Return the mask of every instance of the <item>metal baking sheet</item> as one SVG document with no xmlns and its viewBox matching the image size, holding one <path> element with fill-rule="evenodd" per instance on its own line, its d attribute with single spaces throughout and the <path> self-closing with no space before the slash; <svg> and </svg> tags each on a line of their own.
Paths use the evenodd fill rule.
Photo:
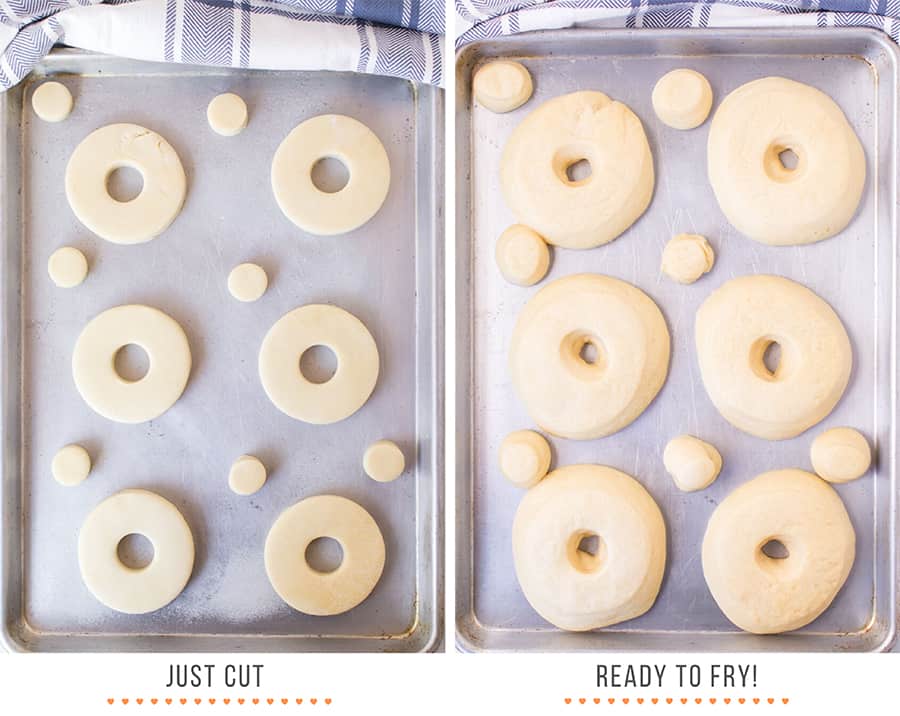
<svg viewBox="0 0 900 716">
<path fill-rule="evenodd" d="M 465 650 L 593 651 L 598 650 L 860 651 L 890 649 L 897 623 L 896 508 L 896 155 L 898 51 L 885 35 L 871 29 L 731 30 L 549 31 L 471 44 L 459 53 L 457 68 L 458 222 L 458 476 L 457 631 L 459 647 Z M 583 442 L 551 439 L 557 465 L 585 462 L 608 464 L 636 476 L 660 504 L 668 526 L 668 562 L 663 584 L 654 608 L 640 618 L 590 633 L 565 633 L 544 622 L 528 605 L 518 586 L 512 564 L 510 528 L 521 493 L 501 477 L 495 455 L 506 433 L 534 425 L 513 391 L 506 369 L 506 348 L 515 319 L 525 302 L 547 281 L 580 271 L 605 273 L 635 283 L 661 306 L 674 340 L 668 382 L 646 412 L 627 429 L 604 439 Z M 719 210 L 705 173 L 708 123 L 690 132 L 662 126 L 651 109 L 651 91 L 658 77 L 677 67 L 694 68 L 709 77 L 717 102 L 745 81 L 778 74 L 822 88 L 841 105 L 866 148 L 868 182 L 858 215 L 840 236 L 806 247 L 770 248 L 738 235 Z M 808 446 L 819 430 L 838 425 L 854 425 L 875 441 L 875 469 L 861 480 L 837 487 L 858 533 L 856 562 L 846 584 L 825 614 L 795 634 L 763 637 L 740 633 L 720 612 L 704 584 L 699 550 L 708 516 L 727 494 L 757 473 L 780 467 L 809 467 Z M 541 101 L 579 89 L 596 89 L 628 104 L 642 119 L 655 157 L 656 191 L 647 213 L 613 243 L 588 251 L 555 250 L 551 271 L 542 284 L 525 290 L 502 281 L 493 258 L 495 238 L 514 220 L 499 191 L 499 157 L 511 130 Z M 770 272 L 800 281 L 826 299 L 843 319 L 853 342 L 855 365 L 849 388 L 834 412 L 817 427 L 790 441 L 770 442 L 738 432 L 717 413 L 700 382 L 692 341 L 695 310 L 709 293 L 734 275 Z M 517 59 L 526 65 L 535 79 L 535 95 L 524 107 L 505 115 L 492 114 L 471 102 L 471 76 L 481 62 L 498 57 Z M 726 466 L 711 488 L 692 494 L 679 493 L 664 470 L 660 453 L 668 439 L 685 432 L 702 436 L 721 449 Z M 681 231 L 707 235 L 718 255 L 714 270 L 691 287 L 679 285 L 659 275 L 660 254 L 667 239 Z"/>
<path fill-rule="evenodd" d="M 434 649 L 441 635 L 442 354 L 441 91 L 400 80 L 347 73 L 226 70 L 146 63 L 63 50 L 48 58 L 28 80 L 2 97 L 2 235 L 3 630 L 8 649 L 47 651 L 140 650 L 201 651 L 420 651 Z M 95 600 L 81 581 L 76 555 L 77 532 L 84 517 L 100 500 L 128 486 L 152 489 L 176 503 L 191 525 L 198 550 L 193 575 L 184 592 L 167 607 L 142 617 L 116 613 Z M 349 612 L 333 617 L 309 617 L 287 607 L 268 584 L 261 555 L 266 535 L 277 514 L 303 497 L 332 492 L 358 501 L 373 514 L 385 536 L 388 562 L 371 597 Z M 75 145 L 93 129 L 114 122 L 134 122 L 158 131 L 174 145 L 186 169 L 189 189 L 183 212 L 160 237 L 141 246 L 117 246 L 91 235 L 75 218 L 64 197 L 63 170 Z M 257 376 L 257 355 L 264 333 L 287 310 L 312 302 L 335 303 L 358 315 L 374 334 L 381 356 L 381 373 L 371 400 L 354 416 L 331 426 L 310 426 L 283 415 L 268 401 Z M 348 235 L 315 238 L 294 227 L 279 211 L 269 185 L 270 161 L 279 142 L 302 120 L 323 113 L 342 113 L 362 119 L 382 140 L 390 158 L 393 182 L 385 204 L 370 222 Z M 71 375 L 71 352 L 85 322 L 106 308 L 130 302 L 148 303 L 169 313 L 185 327 L 195 362 L 185 395 L 158 420 L 134 426 L 113 423 L 92 412 L 77 394 Z M 210 98 L 226 90 L 240 94 L 250 107 L 250 126 L 236 138 L 222 138 L 208 128 L 205 111 Z M 44 76 L 58 77 L 74 92 L 76 108 L 66 121 L 52 125 L 36 119 L 30 107 L 31 93 Z M 367 444 L 383 436 L 400 443 L 409 467 L 395 483 L 379 484 L 366 477 L 360 464 Z M 65 490 L 51 479 L 50 462 L 56 450 L 70 441 L 85 444 L 95 458 L 95 469 L 83 485 Z M 53 287 L 47 276 L 47 256 L 64 243 L 85 251 L 92 269 L 84 285 L 68 291 Z M 231 268 L 244 261 L 260 262 L 271 278 L 267 294 L 255 304 L 242 304 L 229 297 L 225 280 Z M 271 470 L 266 486 L 250 498 L 233 495 L 226 484 L 229 466 L 242 452 L 259 455 Z"/>
</svg>

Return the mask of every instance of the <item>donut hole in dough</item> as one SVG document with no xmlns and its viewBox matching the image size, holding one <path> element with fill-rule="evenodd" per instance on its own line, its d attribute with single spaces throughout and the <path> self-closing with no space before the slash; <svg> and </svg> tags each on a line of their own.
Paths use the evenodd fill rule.
<svg viewBox="0 0 900 716">
<path fill-rule="evenodd" d="M 667 443 L 663 453 L 663 462 L 666 470 L 671 476 L 677 487 L 684 492 L 691 492 L 704 489 L 714 482 L 721 471 L 723 462 L 721 455 L 714 446 L 691 435 L 680 435 Z"/>
<path fill-rule="evenodd" d="M 127 165 L 122 165 L 112 169 L 106 177 L 106 190 L 110 197 L 120 203 L 127 203 L 136 199 L 143 192 L 144 178 L 141 172 L 137 168 Z"/>
<path fill-rule="evenodd" d="M 123 380 L 130 383 L 138 382 L 146 376 L 150 368 L 150 358 L 146 351 L 139 345 L 131 343 L 123 346 L 116 351 L 114 359 L 114 366 L 116 374 Z"/>
<path fill-rule="evenodd" d="M 606 545 L 603 539 L 594 532 L 581 530 L 572 534 L 567 547 L 567 552 L 570 563 L 578 571 L 585 574 L 589 574 L 597 571 L 602 568 L 606 561 Z"/>
<path fill-rule="evenodd" d="M 144 535 L 137 533 L 131 533 L 123 537 L 119 542 L 117 546 L 117 556 L 120 562 L 126 567 L 130 569 L 137 570 L 143 569 L 150 565 L 154 558 L 155 552 L 152 542 Z"/>
<path fill-rule="evenodd" d="M 580 159 L 568 165 L 565 170 L 566 179 L 571 184 L 577 186 L 588 182 L 592 173 L 592 168 L 589 160 L 585 159 Z"/>
<path fill-rule="evenodd" d="M 60 484 L 68 487 L 77 485 L 84 481 L 89 475 L 92 467 L 90 455 L 83 446 L 75 444 L 70 444 L 59 450 L 54 457 L 51 464 L 51 472 L 55 480 Z"/>
<path fill-rule="evenodd" d="M 71 93 L 65 85 L 54 81 L 47 81 L 37 87 L 32 95 L 32 108 L 40 119 L 49 122 L 60 122 L 68 117 L 73 107 L 73 99 Z"/>
<path fill-rule="evenodd" d="M 365 452 L 363 458 L 363 469 L 369 477 L 378 482 L 390 482 L 400 477 L 405 469 L 405 458 L 403 452 L 397 444 L 389 440 L 378 440 L 370 445 Z"/>
<path fill-rule="evenodd" d="M 543 237 L 528 227 L 520 224 L 515 224 L 505 229 L 498 239 L 495 250 L 495 259 L 502 275 L 508 282 L 522 286 L 530 286 L 542 280 L 546 275 L 550 265 L 550 250 Z"/>
<path fill-rule="evenodd" d="M 712 247 L 704 236 L 697 234 L 678 234 L 668 241 L 663 249 L 661 263 L 661 271 L 670 278 L 681 284 L 692 284 L 711 270 L 715 262 L 715 253 Z"/>
<path fill-rule="evenodd" d="M 229 487 L 234 493 L 244 496 L 252 495 L 260 490 L 266 482 L 267 472 L 264 464 L 257 457 L 250 455 L 241 455 L 232 465 L 229 471 L 228 481 Z"/>
<path fill-rule="evenodd" d="M 712 107 L 713 97 L 712 89 L 706 77 L 696 71 L 682 68 L 671 71 L 659 79 L 654 87 L 651 98 L 654 111 L 663 123 L 675 129 L 686 130 L 698 127 L 706 120 Z"/>
<path fill-rule="evenodd" d="M 304 557 L 309 567 L 321 574 L 326 574 L 336 571 L 341 565 L 344 558 L 344 552 L 339 542 L 336 539 L 326 536 L 313 539 L 306 548 Z"/>
<path fill-rule="evenodd" d="M 539 483 L 548 473 L 552 457 L 550 446 L 546 439 L 538 433 L 530 430 L 520 430 L 511 433 L 506 436 L 501 444 L 499 452 L 499 460 L 501 471 L 506 478 L 514 485 L 518 487 L 528 489 Z"/>
<path fill-rule="evenodd" d="M 791 354 L 788 343 L 783 343 L 774 337 L 766 336 L 757 340 L 751 345 L 750 358 L 750 364 L 753 371 L 757 376 L 767 381 L 774 382 L 785 380 L 790 376 Z"/>
<path fill-rule="evenodd" d="M 786 545 L 781 540 L 774 538 L 767 541 L 761 546 L 760 551 L 765 559 L 776 560 L 782 560 L 786 559 L 791 555 Z"/>
<path fill-rule="evenodd" d="M 533 81 L 529 72 L 521 63 L 509 61 L 492 61 L 479 68 L 473 79 L 473 91 L 475 98 L 482 106 L 495 113 L 505 113 L 516 109 L 522 105 L 531 97 L 533 90 Z"/>
<path fill-rule="evenodd" d="M 211 100 L 207 108 L 207 119 L 210 126 L 215 132 L 223 136 L 234 136 L 238 134 L 248 125 L 248 114 L 247 105 L 241 97 L 233 93 L 224 93 L 218 95 Z"/>
<path fill-rule="evenodd" d="M 795 181 L 801 177 L 806 166 L 803 151 L 798 140 L 776 140 L 770 144 L 764 155 L 763 162 L 766 175 L 775 182 L 786 183 Z"/>
<path fill-rule="evenodd" d="M 324 384 L 331 380 L 337 371 L 338 365 L 338 360 L 336 355 L 330 347 L 323 345 L 314 345 L 304 351 L 299 360 L 299 368 L 304 378 L 314 384 Z"/>
<path fill-rule="evenodd" d="M 48 274 L 55 285 L 61 288 L 73 288 L 81 284 L 87 276 L 89 269 L 87 259 L 81 251 L 73 247 L 65 246 L 53 252 L 48 261 Z"/>
<path fill-rule="evenodd" d="M 331 194 L 341 191 L 349 183 L 350 175 L 347 165 L 338 158 L 329 156 L 322 158 L 315 162 L 310 172 L 312 181 L 316 188 L 323 192 Z"/>
<path fill-rule="evenodd" d="M 268 276 L 262 267 L 253 263 L 243 263 L 234 267 L 229 274 L 227 280 L 227 286 L 229 291 L 234 298 L 244 303 L 254 302 L 264 295 L 268 287 Z"/>
<path fill-rule="evenodd" d="M 844 427 L 838 427 L 824 431 L 813 440 L 810 450 L 810 458 L 815 472 L 824 480 L 834 483 L 842 483 L 854 480 L 862 476 L 869 470 L 872 460 L 872 452 L 868 442 L 864 435 L 855 429 Z"/>
<path fill-rule="evenodd" d="M 577 377 L 584 380 L 590 380 L 601 376 L 607 364 L 607 358 L 601 340 L 595 336 L 579 331 L 574 331 L 565 336 L 560 347 L 563 364 Z"/>
</svg>

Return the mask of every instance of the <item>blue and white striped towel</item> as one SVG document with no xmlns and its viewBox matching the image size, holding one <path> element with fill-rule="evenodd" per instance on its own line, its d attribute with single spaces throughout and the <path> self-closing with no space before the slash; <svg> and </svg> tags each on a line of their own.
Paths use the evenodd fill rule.
<svg viewBox="0 0 900 716">
<path fill-rule="evenodd" d="M 110 54 L 148 60 L 237 67 L 346 70 L 394 76 L 432 84 L 441 84 L 445 6 L 441 0 L 165 0 L 0 0 L 0 90 L 16 85 L 57 43 Z"/>
</svg>

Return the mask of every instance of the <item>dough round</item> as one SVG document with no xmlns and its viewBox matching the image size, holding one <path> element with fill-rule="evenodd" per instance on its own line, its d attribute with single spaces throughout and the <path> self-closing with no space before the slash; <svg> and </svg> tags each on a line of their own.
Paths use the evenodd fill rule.
<svg viewBox="0 0 900 716">
<path fill-rule="evenodd" d="M 501 161 L 501 186 L 505 199 L 519 223 L 530 227 L 552 244 L 568 248 L 585 249 L 607 243 L 620 235 L 636 221 L 649 205 L 654 185 L 653 157 L 640 119 L 625 105 L 599 92 L 583 91 L 557 97 L 538 106 L 516 127 L 505 147 Z M 580 160 L 587 160 L 591 167 L 591 176 L 577 181 L 570 181 L 566 171 Z"/>
<path fill-rule="evenodd" d="M 233 464 L 230 470 L 228 480 L 230 489 L 237 494 L 244 496 L 254 494 L 262 488 L 267 478 L 267 472 L 263 463 L 256 456 L 246 455 L 241 455 Z"/>
<path fill-rule="evenodd" d="M 75 149 L 66 167 L 65 186 L 67 199 L 76 216 L 90 231 L 111 242 L 121 244 L 137 244 L 153 239 L 168 227 L 180 212 L 186 195 L 186 178 L 180 159 L 171 145 L 157 133 L 135 124 L 112 124 L 96 130 L 87 136 Z M 132 201 L 119 202 L 108 193 L 107 181 L 112 172 L 121 167 L 131 167 L 142 174 L 143 189 Z"/>
<path fill-rule="evenodd" d="M 366 599 L 379 581 L 385 562 L 385 543 L 377 523 L 365 509 L 351 500 L 336 495 L 320 495 L 301 500 L 281 513 L 269 531 L 265 545 L 265 565 L 269 580 L 277 593 L 289 606 L 306 614 L 321 616 L 335 615 L 348 611 Z M 343 561 L 334 571 L 324 573 L 311 568 L 304 556 L 311 542 L 320 537 L 330 537 L 339 543 L 343 552 Z"/>
<path fill-rule="evenodd" d="M 181 513 L 172 503 L 155 493 L 139 489 L 126 489 L 104 500 L 86 518 L 79 533 L 78 556 L 82 578 L 94 597 L 111 609 L 130 614 L 141 614 L 155 611 L 168 604 L 180 594 L 190 578 L 194 561 L 194 543 L 190 528 Z M 135 570 L 123 564 L 116 553 L 119 542 L 129 534 L 141 534 L 150 541 L 154 549 L 153 560 L 144 567 Z"/>
<path fill-rule="evenodd" d="M 541 236 L 526 226 L 518 223 L 507 228 L 498 239 L 495 252 L 496 261 L 502 275 L 508 282 L 522 286 L 530 286 L 542 280 L 549 269 L 550 259 L 549 248 Z"/>
<path fill-rule="evenodd" d="M 769 77 L 742 85 L 726 97 L 714 114 L 708 138 L 708 174 L 718 203 L 729 222 L 742 233 L 759 242 L 775 245 L 791 245 L 811 243 L 837 234 L 849 224 L 861 199 L 866 179 L 866 161 L 861 143 L 838 105 L 826 94 L 808 85 L 778 77 Z M 794 152 L 798 161 L 794 169 L 787 169 L 779 156 L 787 150 Z"/>
<path fill-rule="evenodd" d="M 663 459 L 665 467 L 679 489 L 686 492 L 690 492 L 704 489 L 715 481 L 722 467 L 722 457 L 715 447 L 704 441 L 689 435 L 682 435 L 669 441 L 664 450 Z"/>
<path fill-rule="evenodd" d="M 405 460 L 402 450 L 394 442 L 387 440 L 380 440 L 371 444 L 364 453 L 363 462 L 364 470 L 369 477 L 378 482 L 389 482 L 399 478 L 405 468 Z"/>
<path fill-rule="evenodd" d="M 86 258 L 82 252 L 75 247 L 65 246 L 55 251 L 48 260 L 48 274 L 55 285 L 61 288 L 70 288 L 80 285 L 88 275 L 88 264 Z"/>
<path fill-rule="evenodd" d="M 503 113 L 511 111 L 521 106 L 531 97 L 533 90 L 532 78 L 528 70 L 518 62 L 499 60 L 484 64 L 475 74 L 473 81 L 474 96 L 478 103 L 494 113 Z"/>
<path fill-rule="evenodd" d="M 543 479 L 548 473 L 551 461 L 551 449 L 546 439 L 538 433 L 530 430 L 520 430 L 511 433 L 506 436 L 500 446 L 499 457 L 501 472 L 513 485 L 526 489 L 531 488 Z"/>
<path fill-rule="evenodd" d="M 513 384 L 531 416 L 543 430 L 557 436 L 575 439 L 591 439 L 608 435 L 624 428 L 640 415 L 658 393 L 666 379 L 670 353 L 670 337 L 662 314 L 652 299 L 631 284 L 611 277 L 593 274 L 578 274 L 553 281 L 533 296 L 523 309 L 515 325 L 510 345 L 509 364 Z M 596 352 L 591 363 L 590 354 L 592 348 Z"/>
<path fill-rule="evenodd" d="M 514 565 L 518 581 L 527 600 L 542 617 L 563 630 L 585 631 L 629 620 L 646 612 L 654 603 L 662 581 L 666 558 L 666 531 L 662 514 L 650 494 L 631 476 L 609 467 L 594 465 L 576 465 L 557 469 L 524 495 L 516 512 L 512 530 Z M 578 548 L 586 537 L 597 540 L 593 553 Z"/>
<path fill-rule="evenodd" d="M 77 389 L 87 404 L 99 414 L 113 421 L 125 423 L 141 423 L 159 417 L 179 399 L 187 383 L 191 367 L 191 352 L 185 333 L 176 321 L 158 309 L 141 305 L 123 305 L 106 310 L 90 321 L 82 331 L 76 343 L 73 356 L 73 375 Z M 139 345 L 149 355 L 149 369 L 142 379 L 130 381 L 119 376 L 115 368 L 115 356 L 120 349 L 129 344 Z"/>
<path fill-rule="evenodd" d="M 701 125 L 706 120 L 712 107 L 713 93 L 710 84 L 704 75 L 690 69 L 681 68 L 669 72 L 658 80 L 652 92 L 652 102 L 655 113 L 663 123 L 673 128 L 681 130 L 692 129 Z"/>
<path fill-rule="evenodd" d="M 828 429 L 814 439 L 810 452 L 811 462 L 816 473 L 822 478 L 832 483 L 842 483 L 854 480 L 865 474 L 871 465 L 872 455 L 868 441 L 858 430 L 845 427 Z"/>
<path fill-rule="evenodd" d="M 217 133 L 223 136 L 234 136 L 238 134 L 248 125 L 248 112 L 246 104 L 241 97 L 233 93 L 225 93 L 218 95 L 211 100 L 207 108 L 207 117 L 210 127 Z"/>
<path fill-rule="evenodd" d="M 690 284 L 696 281 L 704 274 L 711 270 L 715 261 L 715 253 L 705 237 L 695 234 L 679 234 L 669 241 L 663 250 L 661 266 L 661 271 L 677 282 L 684 284 Z"/>
<path fill-rule="evenodd" d="M 60 122 L 68 117 L 73 107 L 73 99 L 71 93 L 65 85 L 54 81 L 47 81 L 38 86 L 32 95 L 32 107 L 39 118 L 48 122 Z"/>
<path fill-rule="evenodd" d="M 708 523 L 702 546 L 702 564 L 705 579 L 715 601 L 728 619 L 745 631 L 761 634 L 778 633 L 798 629 L 814 620 L 829 606 L 848 576 L 855 557 L 855 532 L 843 503 L 834 489 L 811 473 L 794 468 L 763 473 L 736 489 L 715 509 Z M 773 558 L 763 552 L 763 546 L 774 540 L 781 543 L 789 555 L 783 559 Z"/>
<path fill-rule="evenodd" d="M 59 484 L 66 486 L 74 486 L 79 484 L 87 478 L 91 470 L 91 458 L 87 451 L 82 446 L 75 444 L 70 444 L 59 450 L 52 460 L 51 471 L 54 478 Z"/>
<path fill-rule="evenodd" d="M 351 313 L 336 306 L 311 304 L 290 311 L 274 324 L 263 340 L 258 361 L 261 381 L 269 398 L 278 409 L 295 419 L 314 424 L 330 424 L 347 418 L 363 406 L 374 389 L 379 371 L 379 355 L 375 341 L 365 325 Z M 316 345 L 324 345 L 333 351 L 337 359 L 337 369 L 330 379 L 322 383 L 311 382 L 302 373 L 299 363 L 304 352 Z"/>
<path fill-rule="evenodd" d="M 271 181 L 277 203 L 287 218 L 304 231 L 316 235 L 334 235 L 348 232 L 365 224 L 378 212 L 388 193 L 390 182 L 390 165 L 387 153 L 378 137 L 365 125 L 355 119 L 341 115 L 321 115 L 302 122 L 289 133 L 276 150 L 271 166 Z M 327 157 L 338 159 L 346 166 L 349 176 L 347 184 L 338 191 L 331 193 L 320 190 L 312 180 L 312 169 L 319 160 Z"/>
<path fill-rule="evenodd" d="M 801 284 L 779 276 L 755 275 L 731 279 L 711 294 L 696 313 L 695 336 L 701 376 L 710 398 L 723 417 L 736 427 L 758 437 L 775 440 L 795 437 L 825 418 L 839 401 L 848 383 L 852 366 L 852 351 L 849 338 L 839 317 L 825 301 Z M 766 351 L 775 342 L 781 347 L 780 360 L 774 372 L 770 372 L 763 361 Z"/>
<path fill-rule="evenodd" d="M 242 302 L 253 302 L 262 297 L 268 286 L 268 279 L 265 270 L 257 264 L 251 263 L 242 263 L 234 268 L 228 275 L 228 288 L 233 297 Z"/>
</svg>

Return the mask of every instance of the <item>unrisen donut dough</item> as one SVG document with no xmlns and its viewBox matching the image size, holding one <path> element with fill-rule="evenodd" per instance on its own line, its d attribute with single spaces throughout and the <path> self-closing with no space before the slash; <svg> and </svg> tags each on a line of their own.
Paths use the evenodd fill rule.
<svg viewBox="0 0 900 716">
<path fill-rule="evenodd" d="M 245 496 L 253 494 L 262 488 L 267 478 L 267 472 L 263 463 L 256 456 L 246 455 L 241 455 L 233 464 L 229 472 L 228 480 L 230 489 L 237 494 Z"/>
<path fill-rule="evenodd" d="M 96 130 L 87 136 L 75 149 L 67 165 L 65 177 L 66 196 L 75 215 L 90 231 L 111 242 L 121 244 L 136 244 L 151 240 L 167 228 L 180 212 L 186 195 L 186 177 L 178 155 L 169 143 L 157 133 L 135 124 L 112 124 Z M 144 185 L 139 195 L 130 201 L 119 202 L 108 193 L 107 180 L 115 169 L 130 167 L 140 172 Z"/>
<path fill-rule="evenodd" d="M 253 302 L 262 297 L 268 286 L 268 279 L 265 270 L 257 264 L 251 263 L 242 263 L 234 268 L 228 275 L 228 288 L 233 297 L 242 302 Z"/>
<path fill-rule="evenodd" d="M 499 457 L 501 472 L 515 486 L 527 489 L 532 487 L 542 480 L 547 474 L 551 463 L 551 451 L 547 440 L 540 434 L 530 430 L 520 430 L 511 433 L 506 436 L 500 446 Z"/>
<path fill-rule="evenodd" d="M 818 475 L 829 482 L 842 483 L 857 479 L 867 472 L 871 464 L 872 455 L 868 441 L 858 430 L 845 427 L 828 429 L 815 438 L 811 446 L 810 455 L 813 468 Z"/>
<path fill-rule="evenodd" d="M 848 383 L 852 366 L 852 351 L 849 338 L 839 317 L 825 301 L 801 284 L 779 276 L 757 275 L 731 279 L 711 294 L 697 312 L 695 328 L 696 345 L 702 380 L 711 400 L 723 417 L 736 427 L 758 437 L 775 440 L 795 437 L 825 418 L 839 401 Z M 780 362 L 773 374 L 764 363 L 765 352 L 774 341 L 781 346 Z"/>
<path fill-rule="evenodd" d="M 591 439 L 608 435 L 624 428 L 640 415 L 657 394 L 666 380 L 670 351 L 670 337 L 663 316 L 653 300 L 636 287 L 615 278 L 594 274 L 578 274 L 553 281 L 532 297 L 517 319 L 510 344 L 509 365 L 513 385 L 534 421 L 545 431 L 557 436 L 575 439 Z M 588 346 L 597 353 L 592 363 L 584 359 Z"/>
<path fill-rule="evenodd" d="M 248 118 L 248 112 L 246 104 L 241 97 L 233 93 L 225 93 L 218 95 L 211 100 L 207 108 L 207 117 L 210 127 L 217 133 L 223 136 L 234 136 L 238 134 L 247 126 Z"/>
<path fill-rule="evenodd" d="M 690 284 L 696 281 L 704 274 L 711 270 L 715 261 L 715 253 L 704 236 L 696 234 L 679 234 L 669 241 L 663 250 L 661 266 L 661 271 L 677 282 L 684 284 Z"/>
<path fill-rule="evenodd" d="M 59 450 L 52 460 L 51 471 L 54 478 L 59 484 L 66 486 L 74 486 L 79 484 L 87 478 L 91 470 L 91 459 L 89 454 L 82 446 L 75 444 L 70 444 Z"/>
<path fill-rule="evenodd" d="M 613 468 L 595 465 L 576 465 L 557 469 L 525 494 L 516 512 L 512 532 L 514 564 L 518 581 L 527 600 L 543 618 L 562 629 L 581 632 L 636 618 L 651 608 L 658 594 L 666 562 L 666 531 L 662 514 L 650 494 L 632 477 Z M 578 549 L 583 539 L 596 538 L 596 553 Z"/>
<path fill-rule="evenodd" d="M 190 578 L 194 561 L 194 543 L 190 528 L 181 513 L 171 502 L 152 492 L 138 489 L 126 489 L 102 501 L 88 516 L 81 527 L 78 540 L 78 559 L 83 580 L 90 591 L 100 602 L 117 611 L 132 614 L 143 614 L 162 608 L 180 594 Z M 118 559 L 117 548 L 120 541 L 130 534 L 141 534 L 150 541 L 154 550 L 153 560 L 143 568 L 131 569 Z"/>
<path fill-rule="evenodd" d="M 496 244 L 495 257 L 499 268 L 504 278 L 511 283 L 523 286 L 530 286 L 542 280 L 549 269 L 550 259 L 549 248 L 541 236 L 529 228 L 520 224 L 516 224 L 507 228 L 501 235 Z"/>
<path fill-rule="evenodd" d="M 814 620 L 829 606 L 848 576 L 855 557 L 855 533 L 843 503 L 834 489 L 811 473 L 794 469 L 769 471 L 740 486 L 718 505 L 710 518 L 703 541 L 702 560 L 704 576 L 714 599 L 727 618 L 743 630 L 760 634 L 778 633 L 798 629 Z M 772 539 L 782 543 L 789 555 L 782 559 L 769 557 L 761 550 Z"/>
<path fill-rule="evenodd" d="M 686 492 L 690 492 L 704 489 L 715 481 L 722 467 L 722 457 L 715 447 L 704 441 L 689 435 L 682 435 L 669 441 L 665 448 L 663 458 L 665 467 L 679 489 Z"/>
<path fill-rule="evenodd" d="M 70 288 L 80 285 L 86 277 L 88 272 L 88 263 L 83 253 L 75 247 L 64 246 L 55 251 L 48 260 L 48 274 L 56 286 L 63 288 Z"/>
<path fill-rule="evenodd" d="M 532 96 L 533 84 L 529 71 L 519 62 L 497 60 L 483 65 L 476 73 L 473 80 L 474 96 L 478 103 L 495 113 L 503 113 L 511 111 L 521 106 Z"/>
<path fill-rule="evenodd" d="M 742 233 L 759 242 L 776 245 L 806 244 L 827 238 L 841 232 L 852 219 L 861 198 L 866 178 L 866 161 L 861 143 L 838 105 L 826 94 L 810 86 L 783 78 L 769 77 L 745 84 L 727 96 L 714 114 L 708 138 L 708 166 L 709 178 L 720 207 L 730 223 Z M 799 159 L 795 169 L 786 169 L 778 155 L 791 149 Z"/>
<path fill-rule="evenodd" d="M 514 130 L 504 149 L 501 161 L 501 186 L 505 199 L 519 223 L 530 227 L 552 244 L 570 248 L 587 249 L 612 241 L 633 224 L 648 206 L 653 192 L 654 172 L 650 148 L 640 120 L 627 106 L 599 92 L 583 91 L 564 95 L 543 103 L 530 113 Z M 580 160 L 588 160 L 592 172 L 588 178 L 573 182 L 567 178 L 567 169 Z"/>
<path fill-rule="evenodd" d="M 365 509 L 349 499 L 332 495 L 321 495 L 302 500 L 282 512 L 270 529 L 265 544 L 265 566 L 268 577 L 275 591 L 288 605 L 305 614 L 325 616 L 346 612 L 364 601 L 375 587 L 382 573 L 385 561 L 385 543 L 377 523 Z M 312 568 L 304 557 L 311 542 L 320 537 L 330 537 L 339 543 L 343 552 L 343 561 L 334 571 L 323 573 Z"/>
<path fill-rule="evenodd" d="M 405 468 L 405 460 L 402 450 L 394 442 L 387 440 L 380 440 L 371 444 L 364 453 L 363 462 L 364 470 L 369 477 L 378 482 L 389 482 L 399 478 Z"/>
<path fill-rule="evenodd" d="M 705 121 L 712 107 L 713 97 L 712 89 L 706 77 L 694 70 L 682 68 L 668 72 L 657 81 L 652 93 L 652 102 L 655 113 L 663 123 L 673 128 L 681 130 L 693 129 Z"/>
<path fill-rule="evenodd" d="M 54 81 L 47 81 L 38 86 L 32 95 L 32 107 L 39 118 L 48 122 L 60 122 L 68 117 L 73 107 L 73 99 L 71 93 L 65 85 Z"/>
</svg>

